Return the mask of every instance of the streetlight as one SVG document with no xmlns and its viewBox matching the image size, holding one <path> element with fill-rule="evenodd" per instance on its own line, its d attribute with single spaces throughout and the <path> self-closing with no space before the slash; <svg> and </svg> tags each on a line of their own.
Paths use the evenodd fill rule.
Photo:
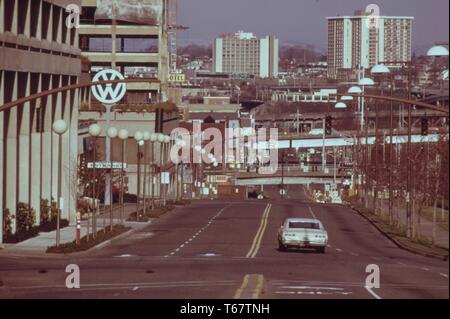
<svg viewBox="0 0 450 319">
<path fill-rule="evenodd" d="M 393 140 L 393 103 L 391 100 L 390 105 L 390 152 L 389 185 L 389 214 L 390 222 L 392 222 L 392 205 L 391 201 L 392 193 L 392 156 L 393 146 L 392 148 Z M 376 104 L 376 108 L 375 147 L 375 152 L 376 156 L 375 161 L 375 182 L 374 205 L 374 210 L 376 210 L 376 204 L 378 197 L 378 141 L 377 143 L 378 135 L 378 107 Z M 391 74 L 390 69 L 386 65 L 382 64 L 378 64 L 371 69 L 371 74 L 375 76 L 385 76 Z M 391 78 L 390 90 L 391 98 L 393 95 L 393 90 L 394 84 L 393 78 Z M 385 143 L 385 141 L 382 142 Z"/>
<path fill-rule="evenodd" d="M 53 123 L 53 130 L 58 136 L 58 176 L 57 197 L 58 211 L 57 215 L 57 219 L 56 242 L 56 247 L 59 247 L 60 243 L 60 225 L 61 203 L 61 185 L 62 163 L 62 136 L 67 130 L 67 123 L 63 120 L 58 120 Z"/>
<path fill-rule="evenodd" d="M 140 131 L 136 131 L 134 137 L 135 141 L 136 141 L 138 146 L 137 155 L 137 193 L 136 206 L 136 220 L 139 221 L 139 206 L 140 186 L 140 161 L 141 157 L 140 148 L 144 143 L 143 142 L 143 133 Z"/>
<path fill-rule="evenodd" d="M 445 47 L 440 45 L 436 45 L 429 49 L 427 53 L 427 56 L 432 57 L 438 57 L 449 56 L 449 50 Z"/>
<path fill-rule="evenodd" d="M 147 147 L 147 143 L 146 142 L 150 140 L 151 136 L 150 132 L 146 131 L 143 132 L 144 150 L 144 174 L 143 193 L 143 210 L 145 215 L 147 208 L 146 204 L 147 192 Z"/>
<path fill-rule="evenodd" d="M 96 217 L 98 207 L 97 206 L 96 178 L 97 180 L 96 173 L 96 162 L 98 138 L 100 136 L 101 132 L 101 127 L 97 124 L 92 124 L 89 128 L 89 133 L 91 137 L 94 137 L 95 143 L 94 142 L 93 157 L 93 197 L 95 210 L 93 214 L 93 236 L 94 240 L 96 238 L 97 222 L 97 215 Z"/>
<path fill-rule="evenodd" d="M 163 144 L 165 140 L 165 135 L 161 133 L 157 133 L 157 141 L 159 144 L 159 196 L 160 200 L 163 199 L 163 180 L 162 182 L 163 174 Z"/>
<path fill-rule="evenodd" d="M 113 229 L 113 206 L 114 202 L 112 188 L 113 171 L 112 152 L 112 144 L 110 144 L 109 153 L 110 151 L 109 159 L 110 157 L 110 164 L 109 162 L 110 168 L 110 174 L 109 183 L 108 188 L 109 186 L 110 200 L 110 231 L 114 230 Z M 118 132 L 117 128 L 113 127 L 109 127 L 107 130 L 107 136 L 109 137 L 110 141 L 118 137 Z"/>
<path fill-rule="evenodd" d="M 338 109 L 346 109 L 347 107 L 347 105 L 346 104 L 342 102 L 337 102 L 339 103 L 335 104 L 335 108 Z"/>
<path fill-rule="evenodd" d="M 164 167 L 167 165 L 168 159 L 167 153 L 169 148 L 168 149 L 168 144 L 169 144 L 171 139 L 170 138 L 168 135 L 163 135 L 163 139 L 164 138 L 162 142 L 164 145 L 164 152 L 163 157 Z M 168 188 L 170 181 L 170 175 L 169 175 L 167 180 L 165 181 L 163 189 L 164 193 L 163 200 L 163 205 L 166 206 L 167 194 Z"/>
<path fill-rule="evenodd" d="M 123 223 L 124 209 L 124 175 L 125 155 L 125 145 L 126 139 L 127 141 L 129 137 L 129 133 L 126 129 L 123 129 L 119 130 L 118 135 L 119 138 L 122 142 L 122 157 L 121 162 L 122 160 L 121 167 L 121 177 L 120 181 L 121 187 L 120 185 L 121 190 L 120 199 L 120 205 L 121 209 L 120 214 L 120 222 Z"/>
<path fill-rule="evenodd" d="M 155 156 L 154 158 L 155 148 L 154 149 L 155 144 L 153 144 L 157 141 L 158 137 L 157 133 L 151 133 L 150 137 L 151 147 L 152 152 L 151 153 L 151 194 L 152 202 L 151 200 L 152 205 L 152 209 L 153 211 L 155 207 L 154 204 L 154 198 L 155 192 L 154 194 L 155 182 Z"/>
</svg>

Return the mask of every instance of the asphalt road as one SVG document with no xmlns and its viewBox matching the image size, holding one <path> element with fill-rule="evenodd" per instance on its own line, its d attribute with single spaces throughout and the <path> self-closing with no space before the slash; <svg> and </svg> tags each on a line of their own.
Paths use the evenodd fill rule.
<svg viewBox="0 0 450 319">
<path fill-rule="evenodd" d="M 398 248 L 361 217 L 346 207 L 311 203 L 307 198 L 302 188 L 291 187 L 285 200 L 280 200 L 276 194 L 276 189 L 268 190 L 273 199 L 262 200 L 198 202 L 167 214 L 144 229 L 98 250 L 80 256 L 23 256 L 0 253 L 0 298 L 174 298 L 178 299 L 253 298 L 318 298 L 323 299 L 374 298 L 449 298 L 448 262 L 424 257 L 407 252 Z M 329 246 L 325 254 L 319 254 L 314 251 L 278 251 L 276 236 L 279 227 L 286 217 L 315 217 L 322 221 L 329 234 Z M 65 285 L 67 275 L 65 271 L 67 264 L 77 264 L 80 268 L 82 286 L 78 289 L 67 289 Z M 366 266 L 376 264 L 380 270 L 380 289 L 365 288 Z"/>
</svg>

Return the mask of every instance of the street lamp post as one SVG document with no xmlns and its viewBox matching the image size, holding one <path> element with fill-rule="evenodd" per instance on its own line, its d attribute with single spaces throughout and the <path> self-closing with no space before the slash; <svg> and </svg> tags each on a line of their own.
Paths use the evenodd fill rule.
<svg viewBox="0 0 450 319">
<path fill-rule="evenodd" d="M 109 207 L 110 217 L 110 231 L 114 230 L 113 229 L 113 203 L 114 205 L 112 186 L 113 172 L 112 151 L 112 146 L 111 144 L 109 149 L 110 155 L 109 154 L 110 163 L 109 161 L 110 169 L 110 174 L 109 183 L 108 188 L 109 186 L 110 199 Z M 118 130 L 114 127 L 109 127 L 107 130 L 107 136 L 109 137 L 110 141 L 110 142 L 118 136 Z M 105 186 L 106 188 L 106 183 Z"/>
<path fill-rule="evenodd" d="M 155 132 L 150 135 L 151 149 L 151 206 L 153 211 L 155 208 L 155 203 L 154 199 L 155 195 L 154 188 L 155 190 L 155 155 L 154 157 L 155 151 L 155 143 L 157 140 L 158 136 Z"/>
<path fill-rule="evenodd" d="M 53 123 L 53 130 L 58 136 L 58 175 L 57 198 L 57 203 L 58 207 L 57 214 L 57 218 L 56 241 L 56 247 L 59 247 L 60 243 L 60 226 L 61 204 L 61 187 L 62 181 L 61 183 L 62 165 L 62 136 L 67 130 L 67 123 L 63 120 L 58 120 Z"/>
<path fill-rule="evenodd" d="M 140 164 L 141 160 L 141 154 L 140 150 L 144 143 L 143 138 L 143 134 L 141 131 L 137 131 L 134 136 L 135 141 L 136 140 L 138 148 L 137 149 L 137 182 L 136 203 L 136 220 L 139 221 L 140 219 L 139 207 L 141 179 L 140 173 L 141 174 L 140 170 L 141 170 Z"/>
<path fill-rule="evenodd" d="M 147 157 L 147 142 L 150 140 L 151 136 L 150 132 L 146 131 L 143 133 L 144 149 L 144 158 L 143 156 L 144 162 L 144 174 L 143 193 L 143 208 L 144 214 L 146 214 L 147 208 L 147 164 L 148 166 Z"/>
<path fill-rule="evenodd" d="M 97 229 L 97 209 L 98 211 L 97 202 L 97 190 L 96 192 L 97 183 L 96 168 L 97 158 L 96 160 L 97 153 L 98 137 L 101 133 L 101 129 L 99 125 L 97 124 L 92 124 L 89 128 L 89 132 L 90 136 L 94 137 L 94 142 L 95 140 L 93 151 L 93 196 L 94 208 L 93 219 L 92 224 L 93 222 L 92 228 L 93 236 L 92 234 L 93 239 L 95 239 L 97 234 L 96 235 Z"/>
<path fill-rule="evenodd" d="M 125 155 L 125 144 L 126 140 L 128 140 L 129 136 L 129 132 L 125 129 L 121 129 L 118 133 L 119 138 L 122 142 L 122 152 L 121 165 L 120 186 L 120 219 L 119 217 L 121 225 L 123 223 L 124 211 L 124 175 Z"/>
</svg>

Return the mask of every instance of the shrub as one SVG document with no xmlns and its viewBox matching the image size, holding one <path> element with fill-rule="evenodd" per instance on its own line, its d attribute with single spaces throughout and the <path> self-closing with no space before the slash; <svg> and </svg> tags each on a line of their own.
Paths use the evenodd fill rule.
<svg viewBox="0 0 450 319">
<path fill-rule="evenodd" d="M 25 203 L 19 202 L 17 206 L 17 210 L 16 217 L 17 226 L 16 231 L 20 233 L 21 232 L 27 232 L 31 230 L 36 221 L 35 218 L 35 211 L 34 209 L 29 207 L 29 205 Z"/>
<path fill-rule="evenodd" d="M 50 216 L 49 211 L 50 209 L 49 204 L 49 200 L 47 199 L 41 199 L 40 204 L 40 224 L 44 224 L 50 220 Z"/>
<path fill-rule="evenodd" d="M 12 229 L 12 219 L 16 217 L 13 215 L 11 215 L 10 210 L 7 208 L 5 208 L 3 212 L 3 232 L 4 236 L 11 235 Z"/>
</svg>

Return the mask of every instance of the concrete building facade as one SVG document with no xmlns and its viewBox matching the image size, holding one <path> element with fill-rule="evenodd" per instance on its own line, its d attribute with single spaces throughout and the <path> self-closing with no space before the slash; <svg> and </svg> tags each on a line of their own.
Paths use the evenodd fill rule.
<svg viewBox="0 0 450 319">
<path fill-rule="evenodd" d="M 60 151 L 62 155 L 61 197 L 64 203 L 61 217 L 74 221 L 76 210 L 76 188 L 71 182 L 71 176 L 77 170 L 77 143 L 79 90 L 72 90 L 32 101 L 0 112 L 0 221 L 3 221 L 3 212 L 8 208 L 12 217 L 16 215 L 19 201 L 27 204 L 36 211 L 36 225 L 40 224 L 40 199 L 57 200 L 58 168 L 58 155 Z M 43 91 L 77 83 L 81 72 L 80 51 L 78 47 L 77 28 L 68 28 L 66 24 L 67 13 L 65 9 L 69 4 L 81 5 L 81 0 L 0 0 L 0 106 L 12 101 Z M 59 151 L 58 136 L 52 132 L 52 124 L 59 119 L 65 120 L 68 127 L 67 132 L 62 135 L 62 145 Z M 17 223 L 13 217 L 11 227 L 14 234 Z M 0 227 L 0 242 L 2 239 L 2 227 Z"/>
<path fill-rule="evenodd" d="M 372 17 L 361 11 L 356 11 L 354 16 L 347 16 L 331 17 L 327 18 L 328 22 L 328 77 L 336 79 L 356 69 L 361 68 L 369 69 L 373 66 L 382 62 L 388 63 L 410 61 L 411 57 L 411 49 L 412 27 L 413 17 L 387 16 Z"/>
<path fill-rule="evenodd" d="M 213 71 L 219 73 L 240 74 L 253 75 L 262 78 L 272 78 L 278 76 L 279 44 L 278 38 L 271 36 L 259 39 L 251 33 L 240 31 L 235 34 L 224 34 L 220 37 L 214 40 L 213 49 Z"/>
</svg>

